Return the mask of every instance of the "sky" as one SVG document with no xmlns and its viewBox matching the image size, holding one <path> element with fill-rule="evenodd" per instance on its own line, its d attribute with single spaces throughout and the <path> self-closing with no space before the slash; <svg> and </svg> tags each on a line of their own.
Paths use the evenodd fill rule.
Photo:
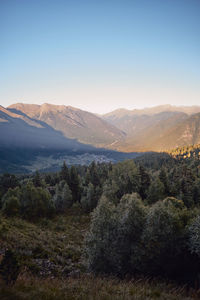
<svg viewBox="0 0 200 300">
<path fill-rule="evenodd" d="M 96 113 L 104 113 L 120 108 L 133 109 L 165 104 L 180 105 L 200 105 L 200 0 L 53 0 L 0 0 L 0 105 L 6 107 L 11 104 L 19 102 L 40 104 L 47 103 L 69 105 Z"/>
</svg>

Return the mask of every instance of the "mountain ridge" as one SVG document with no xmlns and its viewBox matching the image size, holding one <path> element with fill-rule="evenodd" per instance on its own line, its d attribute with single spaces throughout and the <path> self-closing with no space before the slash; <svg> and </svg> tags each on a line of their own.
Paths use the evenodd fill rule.
<svg viewBox="0 0 200 300">
<path fill-rule="evenodd" d="M 81 143 L 114 150 L 126 152 L 163 151 L 180 146 L 192 144 L 200 142 L 199 131 L 200 133 L 200 106 L 182 106 L 162 105 L 155 107 L 146 108 L 142 110 L 134 110 L 130 111 L 125 109 L 119 109 L 113 113 L 112 111 L 107 117 L 103 116 L 98 116 L 89 112 L 75 108 L 72 106 L 56 105 L 45 103 L 41 105 L 18 103 L 12 105 L 7 108 L 8 115 L 21 119 L 30 125 L 42 127 L 48 126 L 54 130 L 65 138 L 76 140 Z M 5 117 L 3 121 L 0 114 L 0 122 L 5 124 Z"/>
<path fill-rule="evenodd" d="M 57 105 L 48 104 L 46 103 L 42 105 L 35 105 L 18 103 L 12 105 L 8 107 L 8 110 L 15 112 L 21 112 L 25 114 L 34 119 L 42 121 L 46 123 L 50 126 L 59 131 L 67 138 L 73 138 L 77 139 L 81 143 L 91 144 L 98 147 L 108 147 L 117 140 L 121 141 L 125 138 L 126 134 L 111 124 L 110 124 L 101 118 L 89 112 L 78 109 L 71 106 Z"/>
</svg>

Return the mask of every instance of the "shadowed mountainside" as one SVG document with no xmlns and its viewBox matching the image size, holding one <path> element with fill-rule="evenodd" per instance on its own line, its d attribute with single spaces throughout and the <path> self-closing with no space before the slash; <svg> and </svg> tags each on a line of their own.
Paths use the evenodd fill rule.
<svg viewBox="0 0 200 300">
<path fill-rule="evenodd" d="M 60 105 L 60 106 L 48 104 L 39 105 L 23 104 L 19 103 L 17 104 L 11 105 L 8 109 L 13 112 L 18 113 L 23 113 L 33 119 L 42 121 L 49 125 L 56 130 L 62 132 L 65 137 L 69 138 L 73 138 L 77 139 L 81 143 L 91 144 L 98 147 L 105 147 L 109 148 L 112 143 L 118 142 L 122 142 L 125 138 L 125 134 L 120 130 L 114 126 L 105 121 L 93 114 L 85 111 L 68 106 Z"/>
</svg>

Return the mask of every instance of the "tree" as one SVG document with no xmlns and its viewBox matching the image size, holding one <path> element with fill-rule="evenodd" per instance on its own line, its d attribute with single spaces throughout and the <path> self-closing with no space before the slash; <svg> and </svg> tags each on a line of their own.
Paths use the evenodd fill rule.
<svg viewBox="0 0 200 300">
<path fill-rule="evenodd" d="M 151 204 L 157 202 L 158 200 L 162 200 L 164 197 L 164 191 L 165 189 L 163 184 L 160 180 L 159 178 L 156 178 L 151 184 L 149 187 L 147 200 L 149 204 Z"/>
<path fill-rule="evenodd" d="M 104 195 L 109 199 L 114 201 L 115 203 L 120 201 L 121 197 L 125 194 L 130 194 L 134 192 L 139 192 L 140 186 L 140 177 L 139 172 L 133 160 L 126 160 L 128 161 L 121 162 L 113 166 L 113 167 L 109 174 L 108 179 L 105 183 L 103 188 L 104 192 Z"/>
<path fill-rule="evenodd" d="M 76 201 L 80 202 L 80 180 L 76 169 L 73 165 L 70 169 L 70 173 L 69 186 L 72 193 L 73 202 L 77 202 Z"/>
<path fill-rule="evenodd" d="M 103 196 L 100 200 L 99 204 L 92 214 L 92 218 L 91 222 L 90 229 L 86 237 L 85 244 L 86 246 L 85 251 L 88 265 L 89 269 L 95 273 L 116 273 L 118 266 L 118 258 L 115 249 L 114 244 L 116 240 L 117 224 L 117 212 L 115 206 L 111 203 Z"/>
<path fill-rule="evenodd" d="M 119 221 L 118 222 L 118 234 L 116 237 L 117 242 L 117 246 L 116 250 L 119 256 L 118 263 L 119 272 L 122 276 L 130 273 L 135 273 L 137 269 L 135 263 L 135 259 L 137 259 L 137 250 L 139 245 L 145 222 L 147 210 L 138 194 L 133 193 L 129 194 L 123 196 L 117 208 Z"/>
<path fill-rule="evenodd" d="M 183 258 L 181 255 L 184 248 L 183 235 L 184 237 L 184 225 L 181 219 L 181 207 L 182 203 L 180 203 L 180 208 L 175 207 L 179 204 L 179 200 L 176 201 L 172 200 L 167 199 L 163 201 L 159 201 L 152 206 L 148 212 L 141 240 L 141 245 L 138 250 L 139 255 L 140 259 L 137 262 L 141 272 L 151 275 L 172 275 L 177 272 L 179 267 L 182 263 Z"/>
<path fill-rule="evenodd" d="M 160 181 L 163 183 L 164 187 L 164 194 L 165 196 L 169 195 L 169 184 L 166 172 L 164 168 L 162 166 L 159 176 Z"/>
<path fill-rule="evenodd" d="M 56 210 L 58 213 L 62 213 L 66 212 L 66 210 L 72 206 L 73 202 L 71 190 L 69 188 L 68 184 L 63 180 L 56 186 L 56 190 L 55 194 L 53 198 L 53 201 L 55 205 Z"/>
<path fill-rule="evenodd" d="M 15 198 L 20 199 L 21 191 L 22 190 L 18 187 L 15 188 L 9 188 L 7 192 L 6 192 L 2 198 L 0 203 L 0 207 L 2 207 L 7 204 L 4 204 L 7 202 L 8 205 L 9 199 L 14 197 Z"/>
<path fill-rule="evenodd" d="M 40 175 L 38 171 L 36 171 L 35 176 L 34 174 L 33 180 L 32 180 L 35 187 L 41 187 L 42 186 L 41 179 Z"/>
<path fill-rule="evenodd" d="M 33 219 L 33 220 L 37 219 L 41 217 L 51 217 L 54 213 L 55 208 L 49 192 L 46 190 L 40 187 L 36 188 L 31 181 L 29 183 L 21 188 L 21 194 L 20 198 L 21 206 L 21 213 L 24 218 Z"/>
<path fill-rule="evenodd" d="M 60 173 L 60 179 L 66 181 L 69 185 L 69 171 L 65 161 L 64 160 Z"/>
<path fill-rule="evenodd" d="M 20 211 L 20 203 L 19 199 L 15 196 L 11 196 L 7 198 L 6 198 L 3 204 L 2 210 L 5 215 L 9 217 L 11 217 L 19 215 Z"/>
<path fill-rule="evenodd" d="M 117 206 L 116 206 L 104 197 L 101 198 L 99 203 L 92 215 L 92 220 L 89 233 L 86 239 L 86 250 L 89 268 L 96 273 L 109 273 L 122 276 L 133 271 L 131 264 L 131 257 L 135 255 L 135 248 L 141 236 L 145 220 L 146 210 L 140 198 L 137 194 L 134 193 L 130 195 L 124 195 Z"/>
<path fill-rule="evenodd" d="M 82 197 L 81 198 L 81 205 L 85 212 L 90 212 L 95 208 L 97 204 L 97 200 L 96 193 L 94 186 L 92 183 L 88 183 L 90 184 L 88 186 L 84 188 Z"/>
<path fill-rule="evenodd" d="M 189 237 L 189 246 L 191 253 L 194 253 L 198 255 L 200 259 L 200 216 L 197 216 L 193 221 L 191 225 L 190 225 L 188 229 Z"/>
<path fill-rule="evenodd" d="M 99 185 L 100 184 L 100 180 L 99 176 L 97 172 L 97 168 L 95 162 L 93 161 L 89 167 L 90 177 L 90 181 L 94 186 L 95 187 Z"/>
<path fill-rule="evenodd" d="M 141 164 L 139 168 L 140 182 L 140 186 L 139 193 L 143 200 L 144 199 L 148 196 L 147 195 L 148 189 L 150 185 L 151 181 L 150 182 L 150 177 L 146 170 L 145 169 Z"/>
<path fill-rule="evenodd" d="M 1 175 L 0 178 L 0 198 L 7 192 L 10 187 L 12 189 L 20 185 L 18 180 L 16 176 L 8 173 Z"/>
</svg>

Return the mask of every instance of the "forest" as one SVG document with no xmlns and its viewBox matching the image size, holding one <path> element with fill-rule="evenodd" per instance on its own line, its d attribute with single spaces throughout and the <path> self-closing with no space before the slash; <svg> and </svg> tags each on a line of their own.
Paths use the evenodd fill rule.
<svg viewBox="0 0 200 300">
<path fill-rule="evenodd" d="M 177 149 L 169 152 L 161 153 L 147 153 L 132 160 L 128 160 L 114 164 L 110 163 L 97 163 L 93 162 L 88 166 L 67 166 L 64 161 L 60 172 L 44 173 L 37 172 L 27 175 L 1 174 L 0 179 L 0 256 L 0 274 L 3 281 L 7 284 L 13 284 L 23 271 L 38 276 L 69 277 L 78 271 L 78 274 L 92 274 L 96 276 L 112 276 L 121 280 L 136 278 L 157 278 L 168 281 L 172 281 L 179 285 L 185 285 L 195 289 L 200 288 L 200 146 L 196 145 Z M 71 243 L 70 251 L 61 241 L 55 252 L 49 242 L 52 238 L 52 244 L 60 237 L 59 233 L 68 234 L 71 227 L 77 234 L 71 233 L 73 242 L 76 234 L 80 242 Z M 46 242 L 41 240 L 31 248 L 28 241 L 28 235 L 24 233 L 26 227 L 33 231 L 37 231 L 39 227 L 42 231 L 38 232 Z M 10 237 L 11 228 L 18 228 L 22 231 L 15 231 L 19 238 L 18 247 L 14 242 L 14 236 Z M 56 229 L 58 233 L 53 237 L 49 232 L 48 241 L 45 236 L 50 227 Z M 50 263 L 44 266 L 40 261 Z M 76 220 L 72 225 L 68 220 Z M 22 236 L 25 241 L 21 244 Z"/>
</svg>

